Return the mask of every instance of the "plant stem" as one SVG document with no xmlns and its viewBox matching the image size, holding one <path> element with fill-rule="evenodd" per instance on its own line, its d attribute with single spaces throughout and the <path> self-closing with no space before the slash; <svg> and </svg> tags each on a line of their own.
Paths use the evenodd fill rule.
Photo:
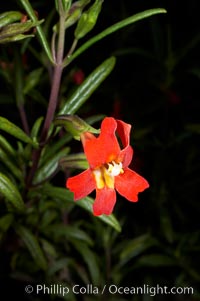
<svg viewBox="0 0 200 301">
<path fill-rule="evenodd" d="M 61 80 L 63 69 L 63 56 L 64 52 L 65 34 L 65 15 L 62 7 L 62 3 L 63 2 L 59 1 L 60 10 L 59 31 L 58 35 L 57 52 L 55 55 L 56 60 L 54 68 L 52 84 L 49 101 L 49 103 L 43 127 L 41 134 L 40 143 L 40 147 L 38 150 L 34 150 L 32 156 L 32 160 L 33 164 L 28 175 L 27 180 L 27 188 L 28 186 L 29 188 L 32 183 L 33 178 L 38 166 L 42 149 L 43 148 L 48 137 L 48 133 L 49 129 L 54 117 L 57 106 Z"/>
<path fill-rule="evenodd" d="M 28 122 L 25 110 L 23 105 L 22 104 L 18 106 L 18 108 L 20 116 L 24 131 L 25 131 L 28 136 L 30 133 Z"/>
<path fill-rule="evenodd" d="M 43 142 L 44 143 L 47 137 L 49 128 L 53 120 L 56 109 L 57 108 L 60 85 L 63 69 L 63 64 L 62 66 L 63 60 L 64 47 L 65 37 L 65 18 L 64 14 L 60 8 L 61 12 L 60 13 L 59 32 L 58 43 L 56 60 L 56 64 L 54 70 L 52 86 L 49 102 L 49 106 L 48 107 L 44 124 L 41 136 L 41 142 Z"/>
<path fill-rule="evenodd" d="M 23 128 L 25 132 L 29 135 L 30 132 L 27 118 L 26 113 L 24 107 L 25 99 L 23 91 L 23 82 L 24 80 L 23 75 L 23 71 L 22 58 L 20 54 L 20 49 L 16 47 L 14 49 L 15 73 L 15 85 L 14 83 L 15 91 L 15 95 L 16 103 L 20 116 Z"/>
</svg>

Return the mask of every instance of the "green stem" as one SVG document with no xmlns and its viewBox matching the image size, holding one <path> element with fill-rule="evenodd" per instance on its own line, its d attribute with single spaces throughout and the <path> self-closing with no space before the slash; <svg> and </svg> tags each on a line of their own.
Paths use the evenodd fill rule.
<svg viewBox="0 0 200 301">
<path fill-rule="evenodd" d="M 27 135 L 31 134 L 30 133 L 28 122 L 25 110 L 23 105 L 19 105 L 18 108 L 21 120 L 23 127 L 24 130 Z"/>
<path fill-rule="evenodd" d="M 46 37 L 41 26 L 39 24 L 37 27 L 36 25 L 38 35 L 41 43 L 49 59 L 52 63 L 54 63 L 50 48 L 46 39 Z M 24 8 L 31 19 L 31 20 L 35 22 L 38 21 L 36 14 L 28 0 L 20 0 L 21 3 Z"/>
</svg>

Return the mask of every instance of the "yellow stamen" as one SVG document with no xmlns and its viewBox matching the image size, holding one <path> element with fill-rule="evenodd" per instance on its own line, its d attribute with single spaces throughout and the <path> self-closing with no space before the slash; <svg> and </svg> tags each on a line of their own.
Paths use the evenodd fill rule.
<svg viewBox="0 0 200 301">
<path fill-rule="evenodd" d="M 104 182 L 103 175 L 100 168 L 98 169 L 93 170 L 93 174 L 95 178 L 96 184 L 98 189 L 100 189 L 104 188 L 105 184 Z"/>
<path fill-rule="evenodd" d="M 95 178 L 96 184 L 98 189 L 101 189 L 105 187 L 105 186 L 111 189 L 114 189 L 114 185 L 115 181 L 114 180 L 115 176 L 117 176 L 122 173 L 124 173 L 123 169 L 122 168 L 122 163 L 117 163 L 113 161 L 109 163 L 108 163 L 97 169 L 93 170 L 93 174 Z"/>
</svg>

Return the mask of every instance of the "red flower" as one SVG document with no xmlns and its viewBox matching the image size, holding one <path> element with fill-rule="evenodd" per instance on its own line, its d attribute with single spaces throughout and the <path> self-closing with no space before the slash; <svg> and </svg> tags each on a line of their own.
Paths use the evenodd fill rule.
<svg viewBox="0 0 200 301">
<path fill-rule="evenodd" d="M 115 189 L 124 197 L 133 202 L 137 202 L 138 198 L 138 193 L 149 187 L 148 183 L 145 179 L 135 172 L 128 168 L 133 156 L 133 148 L 129 145 L 131 125 L 128 124 L 120 120 L 116 120 L 110 117 L 106 117 L 102 122 L 100 135 L 97 137 L 90 133 L 86 132 L 81 135 L 81 139 L 83 144 L 85 154 L 89 163 L 90 168 L 81 173 L 68 179 L 65 186 L 74 193 L 74 199 L 77 200 L 83 198 L 89 194 L 96 188 L 96 198 L 93 205 L 93 210 L 95 216 L 103 214 L 108 215 L 112 213 L 116 200 L 116 193 Z M 117 133 L 121 141 L 123 148 L 121 149 L 115 133 Z"/>
</svg>

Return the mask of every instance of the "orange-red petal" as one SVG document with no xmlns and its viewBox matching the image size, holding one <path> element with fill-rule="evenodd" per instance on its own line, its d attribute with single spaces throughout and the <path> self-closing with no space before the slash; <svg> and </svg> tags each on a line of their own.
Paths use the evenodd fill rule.
<svg viewBox="0 0 200 301">
<path fill-rule="evenodd" d="M 88 140 L 85 141 L 84 147 L 84 151 L 85 153 L 90 166 L 93 169 L 111 161 L 116 159 L 120 153 L 120 149 L 119 144 L 115 135 L 115 132 L 117 127 L 117 123 L 115 119 L 110 117 L 106 117 L 102 122 L 100 135 L 96 138 Z"/>
<path fill-rule="evenodd" d="M 123 169 L 124 168 L 128 167 L 132 160 L 133 156 L 133 150 L 131 146 L 129 145 L 121 151 L 119 155 L 118 160 L 120 163 L 121 161 L 123 165 Z"/>
<path fill-rule="evenodd" d="M 98 216 L 104 214 L 109 215 L 112 213 L 114 206 L 116 202 L 116 193 L 114 189 L 104 188 L 102 189 L 97 189 L 96 192 L 96 198 L 93 205 L 93 212 L 95 216 Z"/>
<path fill-rule="evenodd" d="M 68 178 L 68 179 L 66 182 L 66 186 L 70 191 L 74 193 L 74 200 L 78 200 L 86 196 L 92 192 L 95 189 L 96 185 L 96 184 L 91 171 L 92 170 L 88 169 L 83 172 L 73 177 Z"/>
<path fill-rule="evenodd" d="M 116 120 L 117 124 L 117 132 L 121 140 L 122 144 L 124 148 L 130 144 L 130 137 L 131 125 L 124 122 L 120 120 Z"/>
<path fill-rule="evenodd" d="M 138 193 L 143 191 L 144 190 L 149 187 L 149 185 L 147 181 L 141 176 L 128 168 L 126 169 L 125 169 L 123 174 L 119 174 L 121 175 L 115 177 L 115 187 L 118 192 L 124 197 L 130 201 L 135 202 L 139 201 L 138 200 Z"/>
</svg>

